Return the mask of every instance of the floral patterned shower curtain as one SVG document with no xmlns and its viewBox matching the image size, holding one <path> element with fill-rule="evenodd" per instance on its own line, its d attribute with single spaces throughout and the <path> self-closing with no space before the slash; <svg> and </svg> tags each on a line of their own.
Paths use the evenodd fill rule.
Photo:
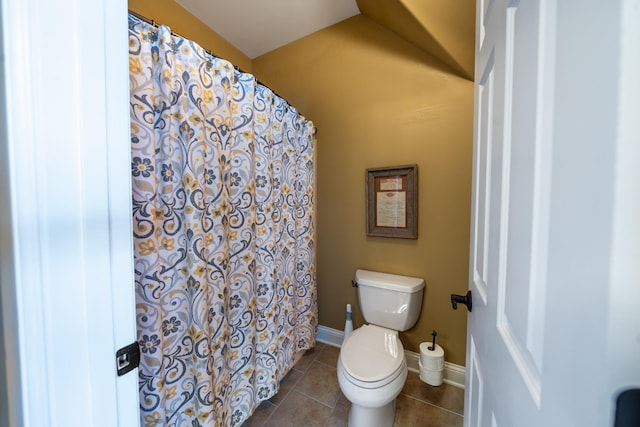
<svg viewBox="0 0 640 427">
<path fill-rule="evenodd" d="M 166 27 L 155 28 L 130 15 L 129 24 L 134 244 L 138 334 L 141 353 L 139 384 L 142 426 L 239 426 L 261 402 L 277 393 L 279 382 L 292 366 L 295 353 L 314 346 L 317 326 L 314 224 L 314 125 L 249 74 L 236 72 L 230 63 L 211 56 L 195 43 L 176 36 Z"/>
</svg>

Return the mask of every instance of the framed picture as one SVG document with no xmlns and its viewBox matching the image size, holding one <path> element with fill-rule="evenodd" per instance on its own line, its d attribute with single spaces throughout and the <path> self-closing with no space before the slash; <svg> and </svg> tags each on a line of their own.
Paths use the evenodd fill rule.
<svg viewBox="0 0 640 427">
<path fill-rule="evenodd" d="M 366 198 L 367 236 L 390 237 L 412 239 L 417 239 L 417 165 L 377 168 L 366 169 Z"/>
</svg>

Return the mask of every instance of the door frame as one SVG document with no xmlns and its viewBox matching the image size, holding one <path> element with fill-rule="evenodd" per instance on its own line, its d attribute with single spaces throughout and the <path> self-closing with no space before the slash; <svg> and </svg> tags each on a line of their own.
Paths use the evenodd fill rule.
<svg viewBox="0 0 640 427">
<path fill-rule="evenodd" d="M 129 101 L 127 57 L 127 9 L 125 0 L 100 0 L 92 2 L 29 0 L 22 1 L 2 0 L 2 82 L 0 130 L 3 136 L 0 148 L 0 282 L 2 289 L 3 340 L 6 352 L 1 364 L 6 374 L 7 401 L 0 401 L 1 424 L 12 426 L 126 426 L 138 419 L 137 370 L 122 377 L 116 377 L 115 350 L 136 340 L 130 196 Z"/>
</svg>

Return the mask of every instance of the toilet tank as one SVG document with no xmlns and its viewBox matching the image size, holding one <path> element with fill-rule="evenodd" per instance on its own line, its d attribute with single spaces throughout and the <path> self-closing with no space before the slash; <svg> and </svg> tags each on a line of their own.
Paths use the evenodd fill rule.
<svg viewBox="0 0 640 427">
<path fill-rule="evenodd" d="M 424 279 L 364 270 L 357 270 L 355 276 L 358 292 L 360 306 L 364 319 L 369 323 L 398 331 L 404 331 L 412 327 L 416 322 L 421 311 L 422 301 L 425 284 Z"/>
</svg>

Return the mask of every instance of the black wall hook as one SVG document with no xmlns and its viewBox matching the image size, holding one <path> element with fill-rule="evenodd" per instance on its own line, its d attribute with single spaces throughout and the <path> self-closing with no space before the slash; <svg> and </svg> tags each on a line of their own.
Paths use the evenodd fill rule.
<svg viewBox="0 0 640 427">
<path fill-rule="evenodd" d="M 469 290 L 465 296 L 461 295 L 451 294 L 451 300 L 452 308 L 457 311 L 457 303 L 461 303 L 466 305 L 469 312 L 473 311 L 472 310 L 472 294 L 470 290 Z"/>
</svg>

